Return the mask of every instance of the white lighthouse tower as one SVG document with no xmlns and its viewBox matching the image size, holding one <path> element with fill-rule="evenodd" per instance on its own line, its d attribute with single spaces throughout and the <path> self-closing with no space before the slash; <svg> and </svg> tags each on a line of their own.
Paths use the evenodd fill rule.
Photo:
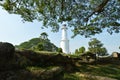
<svg viewBox="0 0 120 80">
<path fill-rule="evenodd" d="M 61 41 L 60 46 L 62 49 L 63 53 L 69 53 L 69 41 L 67 37 L 67 28 L 65 23 L 62 27 L 62 37 Z"/>
</svg>

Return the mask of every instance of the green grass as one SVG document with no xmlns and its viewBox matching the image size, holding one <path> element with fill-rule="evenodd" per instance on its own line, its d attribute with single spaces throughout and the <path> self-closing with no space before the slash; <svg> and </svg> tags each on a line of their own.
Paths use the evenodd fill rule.
<svg viewBox="0 0 120 80">
<path fill-rule="evenodd" d="M 53 52 L 45 51 L 34 51 L 40 54 L 52 55 L 59 54 L 57 52 Z"/>
<path fill-rule="evenodd" d="M 64 73 L 63 80 L 80 80 L 80 77 L 77 76 L 73 74 Z"/>
<path fill-rule="evenodd" d="M 26 68 L 26 69 L 30 71 L 37 70 L 44 70 L 44 69 L 40 67 L 30 66 Z"/>
<path fill-rule="evenodd" d="M 87 77 L 83 76 L 79 76 L 79 74 L 73 73 L 64 73 L 63 79 L 61 80 L 96 80 L 96 78 L 89 77 L 85 76 Z"/>
<path fill-rule="evenodd" d="M 77 68 L 75 73 L 73 73 L 74 75 L 79 76 L 81 74 L 87 75 L 98 76 L 107 77 L 116 79 L 120 80 L 120 65 L 107 64 L 105 65 L 91 65 L 85 64 L 87 65 L 82 65 L 78 67 Z M 76 73 L 77 71 L 77 75 Z M 71 78 L 71 80 L 72 80 L 72 79 Z M 88 80 L 89 80 L 89 79 L 88 78 Z"/>
<path fill-rule="evenodd" d="M 49 70 L 58 66 L 49 66 L 45 67 L 33 66 L 29 66 L 25 68 L 30 71 L 38 70 L 42 70 L 40 71 L 45 70 Z"/>
<path fill-rule="evenodd" d="M 112 78 L 120 80 L 120 64 L 111 64 L 113 63 L 109 64 L 97 64 L 95 65 L 94 63 L 94 65 L 82 63 L 79 63 L 79 65 L 76 65 L 73 70 L 74 71 L 69 72 L 71 73 L 64 71 L 63 75 L 64 74 L 61 78 L 63 78 L 60 80 L 98 80 L 95 78 L 90 76 L 96 76 L 105 77 Z M 43 70 L 48 70 L 52 68 L 53 66 L 42 67 L 36 66 L 38 67 L 32 66 L 34 67 L 28 67 L 27 69 L 31 71 L 37 70 L 37 69 L 42 71 Z M 69 56 L 75 57 L 77 56 L 71 55 Z M 50 53 L 45 53 L 48 54 Z"/>
<path fill-rule="evenodd" d="M 93 77 L 96 76 L 102 77 L 113 78 L 119 80 L 120 80 L 120 61 L 118 60 L 116 60 L 111 62 L 110 63 L 111 59 L 107 59 L 109 63 L 103 62 L 107 60 L 102 61 L 102 65 L 101 63 L 93 64 L 86 63 L 80 62 L 80 60 L 73 61 L 73 64 L 74 62 L 75 66 L 74 65 L 72 71 L 68 72 L 65 70 L 64 69 L 62 75 L 60 72 L 59 76 L 61 76 L 57 79 L 57 77 L 55 80 L 99 80 L 95 78 L 97 77 Z M 30 71 L 30 73 L 32 73 L 36 75 L 40 76 L 39 74 L 46 71 L 50 71 L 53 68 L 57 66 L 58 66 L 60 65 L 50 65 L 44 66 L 44 64 L 40 65 L 36 65 L 26 66 L 26 70 Z M 51 52 L 41 51 L 43 52 L 38 52 L 38 54 L 44 54 L 50 56 L 48 55 L 52 56 L 57 55 L 57 53 Z M 79 56 L 68 54 L 70 55 L 64 54 L 61 55 L 66 56 L 71 56 L 69 57 L 74 58 L 79 57 Z M 59 66 L 61 67 L 66 69 L 66 67 L 64 65 Z M 53 60 L 57 60 L 55 59 L 57 58 L 53 59 Z M 68 65 L 67 67 L 69 68 Z M 62 60 L 61 58 L 60 60 Z M 70 64 L 69 62 L 68 64 Z M 38 80 L 40 80 L 39 78 Z"/>
</svg>

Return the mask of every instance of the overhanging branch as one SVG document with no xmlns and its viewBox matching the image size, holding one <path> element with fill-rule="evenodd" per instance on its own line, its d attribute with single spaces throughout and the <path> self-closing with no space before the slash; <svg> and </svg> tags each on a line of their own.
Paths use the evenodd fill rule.
<svg viewBox="0 0 120 80">
<path fill-rule="evenodd" d="M 90 18 L 93 14 L 97 13 L 101 13 L 104 9 L 104 8 L 108 2 L 109 1 L 111 0 L 103 0 L 103 2 L 95 8 L 93 12 L 89 15 L 87 17 L 85 20 L 88 21 L 89 20 L 89 16 Z"/>
</svg>

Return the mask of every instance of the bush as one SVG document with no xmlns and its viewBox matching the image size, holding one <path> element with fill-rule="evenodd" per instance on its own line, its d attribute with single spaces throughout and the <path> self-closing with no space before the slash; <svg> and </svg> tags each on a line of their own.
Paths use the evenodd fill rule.
<svg viewBox="0 0 120 80">
<path fill-rule="evenodd" d="M 62 53 L 62 51 L 63 53 L 62 48 L 58 48 L 57 52 L 58 51 L 60 53 Z"/>
<path fill-rule="evenodd" d="M 3 42 L 5 43 L 1 42 L 0 43 L 0 58 L 3 59 L 8 60 L 13 59 L 15 50 L 15 48 L 11 43 Z"/>
<path fill-rule="evenodd" d="M 15 47 L 11 44 L 6 42 L 2 43 L 4 42 L 0 42 L 0 70 L 8 70 L 13 68 L 14 60 Z"/>
</svg>

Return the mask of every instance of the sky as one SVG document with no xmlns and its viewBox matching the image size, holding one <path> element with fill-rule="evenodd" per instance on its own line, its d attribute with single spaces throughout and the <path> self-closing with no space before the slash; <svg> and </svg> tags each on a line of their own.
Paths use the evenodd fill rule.
<svg viewBox="0 0 120 80">
<path fill-rule="evenodd" d="M 4 10 L 0 7 L 0 42 L 8 42 L 13 44 L 14 45 L 18 45 L 23 42 L 30 40 L 30 39 L 39 37 L 42 32 L 46 32 L 49 36 L 48 37 L 52 43 L 53 43 L 58 47 L 60 47 L 61 35 L 61 30 L 60 28 L 59 32 L 55 33 L 51 32 L 51 28 L 49 28 L 41 29 L 42 25 L 42 22 L 36 22 L 38 21 L 31 22 L 27 22 L 23 23 L 22 20 L 22 18 L 18 15 L 13 14 L 9 14 L 8 12 Z M 92 36 L 92 38 L 96 38 L 101 41 L 104 45 L 103 46 L 107 49 L 109 54 L 111 54 L 113 52 L 120 52 L 119 45 L 120 47 L 120 33 L 111 35 L 105 31 L 103 33 L 99 34 L 95 35 L 97 36 Z M 70 52 L 72 53 L 76 50 L 75 49 L 81 48 L 80 47 L 84 46 L 86 49 L 87 51 L 88 45 L 89 40 L 90 42 L 90 38 L 86 38 L 83 36 L 81 36 L 79 35 L 74 38 L 71 38 L 71 37 L 73 34 L 69 28 L 67 32 L 69 41 L 70 48 Z"/>
</svg>

